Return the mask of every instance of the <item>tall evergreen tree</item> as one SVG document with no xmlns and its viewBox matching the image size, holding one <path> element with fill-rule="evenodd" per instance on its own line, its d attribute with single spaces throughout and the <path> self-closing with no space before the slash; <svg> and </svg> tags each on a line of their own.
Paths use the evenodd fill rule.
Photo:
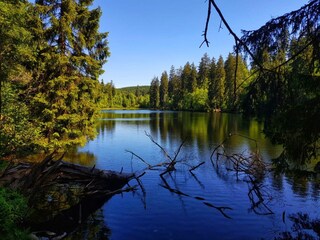
<svg viewBox="0 0 320 240">
<path fill-rule="evenodd" d="M 172 65 L 170 69 L 169 75 L 168 90 L 168 95 L 170 99 L 171 99 L 173 95 L 174 84 L 173 80 L 174 82 L 174 78 L 176 74 L 174 66 Z"/>
<path fill-rule="evenodd" d="M 154 109 L 157 109 L 159 107 L 160 97 L 159 84 L 160 86 L 159 79 L 156 77 L 154 77 L 151 82 L 150 87 L 150 107 Z"/>
<path fill-rule="evenodd" d="M 190 88 L 189 90 L 190 83 L 191 69 L 191 65 L 188 61 L 184 66 L 181 74 L 181 82 L 183 93 L 185 93 L 189 92 Z"/>
<path fill-rule="evenodd" d="M 215 82 L 216 76 L 217 66 L 215 58 L 212 58 L 210 65 L 209 75 L 208 88 L 208 95 L 209 107 L 211 108 L 215 108 L 216 103 L 214 103 L 214 99 L 217 94 L 218 94 L 216 89 L 215 88 Z"/>
<path fill-rule="evenodd" d="M 210 59 L 207 53 L 205 53 L 201 59 L 199 64 L 198 79 L 198 83 L 197 81 L 198 87 L 199 88 L 204 88 L 206 89 L 208 85 L 208 81 L 210 65 L 211 60 Z"/>
<path fill-rule="evenodd" d="M 176 110 L 181 109 L 181 102 L 183 98 L 183 93 L 184 93 L 183 89 L 182 80 L 181 81 L 182 75 L 182 68 L 176 70 L 171 81 L 172 83 L 173 89 L 171 105 L 172 105 L 172 108 Z"/>
<path fill-rule="evenodd" d="M 225 97 L 224 93 L 225 93 L 224 87 L 225 79 L 226 75 L 224 67 L 224 61 L 222 56 L 220 56 L 216 65 L 216 68 L 214 62 L 212 62 L 212 67 L 211 72 L 212 76 L 212 80 L 208 93 L 210 92 L 209 99 L 211 108 L 216 109 L 223 109 L 224 107 L 225 101 Z M 215 67 L 215 72 L 214 70 Z"/>
<path fill-rule="evenodd" d="M 31 103 L 33 106 L 33 115 L 37 117 L 42 124 L 42 128 L 43 140 L 40 144 L 56 147 L 75 144 L 82 143 L 89 137 L 93 137 L 95 132 L 94 123 L 94 118 L 98 96 L 98 78 L 102 72 L 102 67 L 109 55 L 107 44 L 107 33 L 99 33 L 99 22 L 101 14 L 100 8 L 91 8 L 92 0 L 58 0 L 54 1 L 50 0 L 36 0 L 36 7 L 39 12 L 39 17 L 42 23 L 42 30 L 39 35 L 44 37 L 43 41 L 38 45 L 38 60 L 37 70 L 34 74 L 34 80 L 32 84 Z"/>
<path fill-rule="evenodd" d="M 194 63 L 192 63 L 191 66 L 191 70 L 188 83 L 187 88 L 189 90 L 187 91 L 191 93 L 195 92 L 195 91 L 197 87 L 197 78 L 198 76 L 197 69 Z"/>
<path fill-rule="evenodd" d="M 160 108 L 165 108 L 168 100 L 168 75 L 166 71 L 165 70 L 162 74 L 160 81 Z"/>
<path fill-rule="evenodd" d="M 226 74 L 225 85 L 225 90 L 227 106 L 229 110 L 237 110 L 239 103 L 239 95 L 241 94 L 241 90 L 238 86 L 244 81 L 245 81 L 248 76 L 248 70 L 246 65 L 242 57 L 240 56 L 237 57 L 230 53 L 229 54 L 225 63 L 225 70 Z"/>
</svg>

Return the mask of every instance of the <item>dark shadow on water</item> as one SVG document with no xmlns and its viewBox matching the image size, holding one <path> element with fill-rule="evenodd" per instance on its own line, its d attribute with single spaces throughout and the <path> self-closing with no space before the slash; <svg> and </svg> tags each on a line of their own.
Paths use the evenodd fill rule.
<svg viewBox="0 0 320 240">
<path fill-rule="evenodd" d="M 111 233 L 111 231 L 105 224 L 103 217 L 103 213 L 101 208 L 111 197 L 101 197 L 99 198 L 89 199 L 85 199 L 78 204 L 74 206 L 67 210 L 61 212 L 52 219 L 44 222 L 37 222 L 37 219 L 33 219 L 28 225 L 30 226 L 30 230 L 35 233 L 38 237 L 50 237 L 50 234 L 56 236 L 66 236 L 66 239 L 108 239 Z"/>
</svg>

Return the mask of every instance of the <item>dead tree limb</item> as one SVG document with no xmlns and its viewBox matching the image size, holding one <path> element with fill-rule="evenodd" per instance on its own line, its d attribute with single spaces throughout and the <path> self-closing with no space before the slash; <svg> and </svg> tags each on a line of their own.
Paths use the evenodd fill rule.
<svg viewBox="0 0 320 240">
<path fill-rule="evenodd" d="M 189 168 L 189 172 L 193 174 L 192 171 L 196 170 L 197 168 L 206 163 L 204 162 L 203 162 L 199 163 L 199 164 L 195 166 L 190 169 Z"/>
<path fill-rule="evenodd" d="M 200 46 L 198 47 L 201 48 L 204 43 L 205 43 L 208 48 L 210 43 L 208 40 L 207 36 L 209 25 L 210 20 L 211 16 L 211 3 L 212 2 L 208 1 L 208 9 L 207 18 L 206 22 L 205 29 L 202 36 L 204 37 L 204 39 Z"/>
<path fill-rule="evenodd" d="M 129 150 L 124 150 L 129 153 L 133 156 L 134 156 L 139 159 L 148 166 L 149 169 L 152 168 L 152 165 L 147 162 L 141 157 L 133 152 Z"/>
<path fill-rule="evenodd" d="M 167 158 L 171 161 L 173 161 L 173 160 L 164 148 L 158 143 L 157 143 L 149 133 L 145 132 L 145 134 L 155 145 L 159 147 L 164 154 L 166 158 Z"/>
</svg>

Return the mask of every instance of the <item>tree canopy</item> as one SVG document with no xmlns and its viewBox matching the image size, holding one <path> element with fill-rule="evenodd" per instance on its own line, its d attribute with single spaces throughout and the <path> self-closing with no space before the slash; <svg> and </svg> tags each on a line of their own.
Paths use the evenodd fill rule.
<svg viewBox="0 0 320 240">
<path fill-rule="evenodd" d="M 93 137 L 95 132 L 95 115 L 100 94 L 98 78 L 103 71 L 102 67 L 109 55 L 107 37 L 108 33 L 99 33 L 99 22 L 102 11 L 98 8 L 92 8 L 93 0 L 85 1 L 68 0 L 64 1 L 54 1 L 38 0 L 33 4 L 26 1 L 10 0 L 0 0 L 0 84 L 1 88 L 0 107 L 0 135 L 1 155 L 12 153 L 17 153 L 17 150 L 36 149 L 49 150 L 81 143 L 85 143 L 86 139 Z"/>
<path fill-rule="evenodd" d="M 231 28 L 214 0 L 208 0 L 208 13 L 205 27 L 203 43 L 210 44 L 207 35 L 212 6 L 235 41 L 234 50 L 237 58 L 239 54 L 247 57 L 251 64 L 251 76 L 238 83 L 237 71 L 240 65 L 236 62 L 236 73 L 234 77 L 234 86 L 238 86 L 233 93 L 236 100 L 236 92 L 242 84 L 246 85 L 246 92 L 242 99 L 242 108 L 245 113 L 257 115 L 265 120 L 265 132 L 273 141 L 284 145 L 284 156 L 295 160 L 300 164 L 315 157 L 319 156 L 320 118 L 320 38 L 320 0 L 311 0 L 299 9 L 270 20 L 264 25 L 255 31 L 243 31 L 241 37 L 237 36 Z"/>
</svg>

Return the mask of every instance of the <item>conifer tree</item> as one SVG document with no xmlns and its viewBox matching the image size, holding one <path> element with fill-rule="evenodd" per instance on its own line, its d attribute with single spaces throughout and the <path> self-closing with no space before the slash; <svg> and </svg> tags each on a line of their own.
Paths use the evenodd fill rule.
<svg viewBox="0 0 320 240">
<path fill-rule="evenodd" d="M 225 94 L 224 96 L 225 91 L 224 89 L 225 79 L 226 75 L 224 67 L 224 61 L 222 56 L 220 56 L 215 67 L 214 60 L 212 60 L 211 67 L 211 82 L 210 87 L 208 93 L 209 95 L 210 107 L 214 109 L 220 109 L 224 108 L 225 98 Z"/>
<path fill-rule="evenodd" d="M 157 109 L 159 107 L 160 97 L 159 84 L 160 86 L 159 79 L 156 77 L 154 77 L 151 82 L 150 87 L 150 107 L 154 109 Z"/>
<path fill-rule="evenodd" d="M 174 87 L 173 80 L 175 76 L 175 69 L 173 65 L 172 65 L 170 69 L 169 75 L 168 86 L 168 95 L 169 99 L 171 99 L 173 95 L 173 91 Z"/>
<path fill-rule="evenodd" d="M 198 79 L 198 83 L 197 81 L 198 88 L 202 88 L 206 89 L 208 85 L 208 81 L 210 65 L 210 59 L 207 53 L 205 53 L 201 59 L 199 64 Z"/>
<path fill-rule="evenodd" d="M 183 93 L 185 93 L 189 92 L 190 88 L 189 90 L 190 82 L 191 70 L 191 66 L 189 62 L 188 62 L 184 65 L 181 75 L 181 82 Z"/>
<path fill-rule="evenodd" d="M 42 124 L 42 129 L 43 141 L 40 143 L 49 147 L 57 147 L 82 143 L 89 137 L 93 137 L 95 132 L 94 123 L 94 117 L 96 109 L 96 102 L 98 98 L 98 78 L 102 72 L 102 66 L 106 61 L 109 54 L 107 43 L 107 33 L 99 33 L 99 23 L 101 12 L 99 8 L 91 8 L 92 0 L 36 0 L 36 7 L 42 24 L 40 33 L 38 49 L 38 61 L 37 70 L 34 74 L 34 80 L 31 88 L 33 89 L 31 102 L 33 106 L 33 115 L 37 117 Z"/>
<path fill-rule="evenodd" d="M 226 100 L 227 106 L 229 110 L 236 110 L 238 106 L 239 102 L 239 96 L 242 90 L 237 87 L 248 77 L 248 70 L 246 65 L 244 61 L 241 56 L 238 56 L 238 61 L 237 58 L 233 54 L 229 53 L 229 54 L 226 61 L 225 62 L 225 70 L 226 74 L 225 83 L 225 90 Z"/>
<path fill-rule="evenodd" d="M 162 74 L 160 81 L 160 108 L 165 108 L 168 100 L 168 75 L 166 71 L 165 70 Z"/>
<path fill-rule="evenodd" d="M 188 87 L 188 92 L 192 93 L 195 92 L 195 91 L 197 87 L 197 75 L 198 77 L 197 69 L 194 63 L 192 63 L 191 66 L 191 70 L 190 74 L 187 89 Z"/>
<path fill-rule="evenodd" d="M 208 95 L 209 107 L 211 108 L 215 108 L 216 103 L 213 101 L 215 97 L 218 93 L 216 89 L 215 90 L 216 85 L 215 83 L 217 67 L 215 58 L 212 58 L 210 65 L 209 75 L 208 88 Z"/>
<path fill-rule="evenodd" d="M 171 105 L 173 109 L 177 110 L 181 108 L 181 103 L 183 96 L 183 90 L 181 78 L 182 72 L 182 68 L 175 70 L 174 74 L 171 74 L 171 70 L 170 73 L 170 80 L 172 87 L 172 94 Z"/>
</svg>

